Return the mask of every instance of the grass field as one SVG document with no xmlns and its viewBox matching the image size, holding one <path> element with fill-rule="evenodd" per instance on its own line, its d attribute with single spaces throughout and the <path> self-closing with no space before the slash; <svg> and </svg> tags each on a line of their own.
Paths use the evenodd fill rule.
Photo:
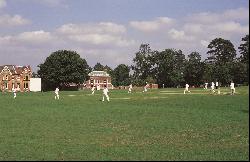
<svg viewBox="0 0 250 162">
<path fill-rule="evenodd" d="M 228 95 L 229 89 L 223 88 L 220 95 L 212 94 L 207 90 L 196 88 L 191 90 L 191 94 L 183 94 L 183 88 L 169 88 L 154 90 L 150 90 L 146 93 L 141 93 L 142 89 L 132 93 L 128 94 L 126 90 L 110 90 L 110 102 L 101 102 L 101 91 L 96 91 L 94 96 L 88 95 L 92 92 L 89 90 L 77 91 L 66 91 L 60 92 L 60 100 L 54 100 L 54 92 L 44 92 L 18 93 L 16 99 L 13 99 L 13 93 L 0 94 L 0 160 L 144 160 L 249 160 L 249 87 L 236 87 L 236 96 Z"/>
</svg>

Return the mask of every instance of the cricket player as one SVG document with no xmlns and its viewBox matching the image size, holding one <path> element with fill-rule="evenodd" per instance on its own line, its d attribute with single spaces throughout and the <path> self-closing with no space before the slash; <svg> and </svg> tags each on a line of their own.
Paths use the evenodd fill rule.
<svg viewBox="0 0 250 162">
<path fill-rule="evenodd" d="M 211 89 L 213 93 L 215 93 L 215 89 L 214 91 L 215 88 L 215 85 L 213 81 L 211 84 Z"/>
<path fill-rule="evenodd" d="M 104 98 L 106 97 L 107 100 L 108 102 L 111 101 L 109 100 L 108 92 L 109 92 L 107 87 L 105 86 L 103 90 L 103 98 L 102 98 L 102 101 L 104 101 Z M 104 97 L 104 96 L 106 96 Z"/>
<path fill-rule="evenodd" d="M 206 82 L 205 84 L 205 88 L 203 89 L 207 89 L 208 83 Z"/>
<path fill-rule="evenodd" d="M 215 84 L 216 89 L 218 89 L 219 84 L 217 80 Z"/>
<path fill-rule="evenodd" d="M 58 86 L 55 90 L 55 99 L 58 99 L 59 101 L 59 90 Z"/>
<path fill-rule="evenodd" d="M 233 81 L 231 81 L 230 87 L 231 91 L 231 95 L 234 95 L 235 93 L 235 89 Z"/>
<path fill-rule="evenodd" d="M 16 98 L 16 94 L 17 90 L 18 89 L 14 88 L 13 89 L 14 100 Z"/>
<path fill-rule="evenodd" d="M 143 92 L 147 92 L 148 83 L 146 81 L 146 86 L 145 84 Z"/>
<path fill-rule="evenodd" d="M 93 86 L 91 90 L 92 91 L 92 95 L 94 95 L 95 90 L 95 86 Z"/>
<path fill-rule="evenodd" d="M 186 84 L 185 86 L 184 95 L 186 91 L 190 93 L 191 93 L 188 88 L 189 88 L 189 84 Z"/>
<path fill-rule="evenodd" d="M 132 89 L 132 84 L 129 85 L 128 93 L 131 93 Z"/>
</svg>

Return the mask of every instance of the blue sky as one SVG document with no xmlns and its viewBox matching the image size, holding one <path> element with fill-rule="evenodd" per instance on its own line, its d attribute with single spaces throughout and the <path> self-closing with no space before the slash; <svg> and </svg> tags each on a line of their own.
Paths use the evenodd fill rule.
<svg viewBox="0 0 250 162">
<path fill-rule="evenodd" d="M 167 48 L 181 49 L 186 56 L 194 51 L 199 52 L 203 58 L 207 58 L 207 45 L 213 38 L 220 37 L 231 40 L 237 50 L 242 38 L 249 33 L 249 4 L 248 0 L 0 0 L 0 64 L 31 65 L 35 72 L 38 68 L 37 65 L 44 62 L 45 58 L 49 56 L 54 51 L 62 49 L 74 50 L 80 54 L 82 58 L 86 59 L 89 65 L 93 67 L 97 62 L 114 68 L 119 64 L 123 63 L 128 65 L 132 65 L 132 60 L 141 43 L 149 43 L 153 50 L 163 50 Z"/>
</svg>

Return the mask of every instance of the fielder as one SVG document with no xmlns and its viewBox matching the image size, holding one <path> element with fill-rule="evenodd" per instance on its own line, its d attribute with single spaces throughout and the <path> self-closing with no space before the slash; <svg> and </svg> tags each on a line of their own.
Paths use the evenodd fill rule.
<svg viewBox="0 0 250 162">
<path fill-rule="evenodd" d="M 148 83 L 146 81 L 146 86 L 145 84 L 143 92 L 147 92 Z"/>
<path fill-rule="evenodd" d="M 131 93 L 132 89 L 132 84 L 129 85 L 128 93 Z"/>
<path fill-rule="evenodd" d="M 92 95 L 94 95 L 95 90 L 95 86 L 93 86 L 91 90 L 92 91 Z"/>
<path fill-rule="evenodd" d="M 18 89 L 14 88 L 13 89 L 14 100 L 16 98 L 16 94 L 17 90 Z"/>
<path fill-rule="evenodd" d="M 219 85 L 218 81 L 216 81 L 215 86 L 217 90 L 219 86 Z"/>
<path fill-rule="evenodd" d="M 189 88 L 189 85 L 187 83 L 185 86 L 184 95 L 186 91 L 190 93 L 191 93 L 188 88 Z"/>
<path fill-rule="evenodd" d="M 203 89 L 207 89 L 208 85 L 207 81 L 205 84 L 205 88 Z"/>
<path fill-rule="evenodd" d="M 109 100 L 108 92 L 109 92 L 107 87 L 105 86 L 103 90 L 103 98 L 102 98 L 102 101 L 104 101 L 104 98 L 106 97 L 107 100 L 108 102 L 111 101 Z M 106 96 L 104 97 L 104 96 Z"/>
<path fill-rule="evenodd" d="M 214 91 L 215 88 L 215 85 L 213 81 L 211 84 L 211 89 L 213 93 L 215 93 L 215 89 Z"/>
<path fill-rule="evenodd" d="M 231 95 L 234 95 L 235 93 L 235 89 L 233 81 L 231 81 L 230 87 L 231 91 Z"/>
<path fill-rule="evenodd" d="M 58 99 L 59 101 L 59 90 L 58 86 L 55 90 L 55 99 Z"/>
</svg>

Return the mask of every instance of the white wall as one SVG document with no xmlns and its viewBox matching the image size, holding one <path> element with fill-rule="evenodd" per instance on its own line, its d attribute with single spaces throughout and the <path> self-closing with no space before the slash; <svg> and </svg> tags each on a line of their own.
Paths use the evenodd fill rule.
<svg viewBox="0 0 250 162">
<path fill-rule="evenodd" d="M 30 91 L 37 92 L 37 91 L 41 91 L 41 78 L 30 78 Z"/>
</svg>

